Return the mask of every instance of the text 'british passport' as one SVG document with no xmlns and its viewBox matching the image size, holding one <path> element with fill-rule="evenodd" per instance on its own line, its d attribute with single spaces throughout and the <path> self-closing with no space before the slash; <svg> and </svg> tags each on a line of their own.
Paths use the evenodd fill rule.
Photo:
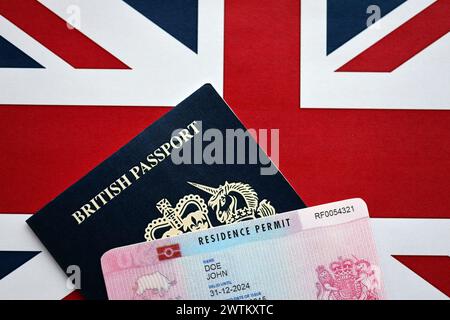
<svg viewBox="0 0 450 320">
<path fill-rule="evenodd" d="M 249 134 L 239 141 L 245 128 L 211 85 L 205 85 L 161 118 L 30 218 L 27 222 L 65 272 L 71 266 L 79 266 L 81 273 L 81 292 L 87 299 L 107 299 L 106 292 L 100 265 L 100 257 L 107 251 L 116 247 L 178 235 L 192 231 L 263 217 L 304 207 L 302 201 L 278 170 L 270 174 L 262 174 L 262 169 L 274 166 Z M 242 154 L 243 149 L 251 151 Z M 254 161 L 256 152 L 258 161 Z"/>
</svg>

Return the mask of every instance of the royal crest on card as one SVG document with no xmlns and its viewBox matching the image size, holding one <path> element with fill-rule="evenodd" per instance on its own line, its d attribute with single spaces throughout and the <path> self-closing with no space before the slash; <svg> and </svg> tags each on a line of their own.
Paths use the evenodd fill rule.
<svg viewBox="0 0 450 320">
<path fill-rule="evenodd" d="M 318 290 L 317 295 L 318 300 L 379 300 L 377 291 L 379 284 L 379 274 L 378 269 L 366 260 L 354 257 L 354 259 L 340 257 L 337 261 L 332 262 L 329 266 L 329 270 L 322 265 L 318 266 L 316 270 L 319 282 L 315 283 Z"/>
</svg>

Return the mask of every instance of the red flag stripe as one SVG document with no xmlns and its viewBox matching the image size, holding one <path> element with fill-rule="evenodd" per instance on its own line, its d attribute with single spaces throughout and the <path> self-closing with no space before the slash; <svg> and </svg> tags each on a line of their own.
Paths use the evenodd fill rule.
<svg viewBox="0 0 450 320">
<path fill-rule="evenodd" d="M 73 67 L 83 69 L 129 69 L 129 67 L 76 29 L 69 29 L 66 22 L 42 4 L 35 0 L 16 0 L 14 1 L 0 1 L 0 14 L 36 40 Z"/>
<path fill-rule="evenodd" d="M 432 44 L 445 35 L 450 31 L 450 1 L 446 0 L 438 0 L 421 12 L 392 32 L 345 64 L 336 71 L 341 72 L 391 72 L 406 62 Z"/>
</svg>

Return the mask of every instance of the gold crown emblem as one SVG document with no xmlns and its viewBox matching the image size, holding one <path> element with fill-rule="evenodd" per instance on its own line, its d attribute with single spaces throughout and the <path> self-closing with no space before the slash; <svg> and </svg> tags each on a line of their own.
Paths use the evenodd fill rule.
<svg viewBox="0 0 450 320">
<path fill-rule="evenodd" d="M 185 232 L 206 229 L 212 226 L 209 219 L 207 206 L 202 198 L 197 195 L 190 194 L 180 199 L 174 209 L 168 200 L 164 198 L 158 202 L 156 206 L 163 216 L 152 221 L 145 230 L 145 239 L 148 241 L 154 240 L 158 238 L 174 236 Z"/>
</svg>

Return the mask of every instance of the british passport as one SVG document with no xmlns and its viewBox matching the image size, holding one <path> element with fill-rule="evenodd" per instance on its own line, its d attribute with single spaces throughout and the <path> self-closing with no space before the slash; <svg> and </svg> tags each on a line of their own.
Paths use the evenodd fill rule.
<svg viewBox="0 0 450 320">
<path fill-rule="evenodd" d="M 36 213 L 27 222 L 64 271 L 74 270 L 72 266 L 79 266 L 81 292 L 87 299 L 106 299 L 107 295 L 101 269 L 100 258 L 107 251 L 116 247 L 178 235 L 189 232 L 276 214 L 305 207 L 304 203 L 258 145 L 254 139 L 211 85 L 206 84 L 141 133 L 110 157 Z"/>
</svg>

